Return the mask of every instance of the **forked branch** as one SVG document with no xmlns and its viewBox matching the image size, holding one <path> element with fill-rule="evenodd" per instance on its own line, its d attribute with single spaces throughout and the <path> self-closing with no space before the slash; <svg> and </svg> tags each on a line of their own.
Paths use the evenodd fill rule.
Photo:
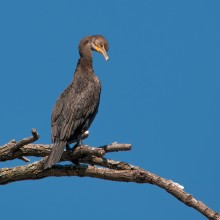
<svg viewBox="0 0 220 220">
<path fill-rule="evenodd" d="M 4 168 L 0 169 L 0 185 L 11 183 L 16 181 L 27 180 L 35 180 L 52 176 L 60 177 L 65 176 L 69 176 L 90 177 L 114 181 L 142 183 L 147 183 L 156 185 L 165 190 L 172 195 L 185 204 L 195 209 L 208 218 L 215 220 L 220 220 L 220 213 L 215 212 L 200 201 L 196 200 L 193 196 L 184 191 L 182 186 L 179 184 L 156 175 L 139 167 L 131 165 L 126 163 L 105 158 L 104 155 L 110 152 L 124 151 L 131 150 L 131 144 L 126 144 L 112 143 L 112 144 L 94 148 L 90 146 L 81 146 L 72 151 L 64 151 L 61 161 L 71 161 L 75 159 L 79 160 L 80 164 L 79 166 L 71 165 L 56 165 L 49 169 L 44 170 L 43 166 L 46 158 L 41 159 L 41 160 L 27 165 L 10 168 Z M 27 161 L 26 156 L 46 157 L 49 153 L 51 149 L 51 145 L 37 144 L 31 144 L 40 137 L 35 130 L 32 130 L 32 137 L 26 138 L 18 142 L 12 141 L 0 148 L 0 161 L 12 160 L 17 158 Z"/>
</svg>

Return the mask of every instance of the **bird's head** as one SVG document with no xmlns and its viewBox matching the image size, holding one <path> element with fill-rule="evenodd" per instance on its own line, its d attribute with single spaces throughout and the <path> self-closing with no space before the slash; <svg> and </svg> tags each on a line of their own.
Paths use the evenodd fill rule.
<svg viewBox="0 0 220 220">
<path fill-rule="evenodd" d="M 94 35 L 92 36 L 86 37 L 81 40 L 79 46 L 79 51 L 82 51 L 82 48 L 89 48 L 94 51 L 101 53 L 104 57 L 106 61 L 109 59 L 107 52 L 109 48 L 107 40 L 102 36 L 100 35 Z"/>
</svg>

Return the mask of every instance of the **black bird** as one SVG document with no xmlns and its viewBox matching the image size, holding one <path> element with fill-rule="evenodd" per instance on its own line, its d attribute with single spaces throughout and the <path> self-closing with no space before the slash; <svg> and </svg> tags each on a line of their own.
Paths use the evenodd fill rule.
<svg viewBox="0 0 220 220">
<path fill-rule="evenodd" d="M 99 79 L 94 73 L 92 65 L 92 50 L 101 53 L 107 61 L 108 60 L 108 56 L 106 51 L 108 51 L 108 42 L 103 36 L 99 35 L 95 35 L 93 36 L 89 36 L 82 39 L 79 44 L 79 52 L 80 56 L 74 75 L 73 79 L 69 86 L 67 87 L 59 97 L 56 102 L 52 112 L 51 121 L 52 142 L 53 144 L 52 149 L 45 163 L 44 168 L 49 168 L 53 165 L 59 162 L 65 147 L 66 147 L 71 140 L 76 140 L 76 146 L 82 145 L 82 136 L 85 131 L 89 128 L 97 113 L 99 105 L 101 89 L 101 85 Z"/>
</svg>

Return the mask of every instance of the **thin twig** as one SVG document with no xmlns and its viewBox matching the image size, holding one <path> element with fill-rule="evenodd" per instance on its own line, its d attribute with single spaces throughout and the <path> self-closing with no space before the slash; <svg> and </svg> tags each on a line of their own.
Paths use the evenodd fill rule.
<svg viewBox="0 0 220 220">
<path fill-rule="evenodd" d="M 17 158 L 25 162 L 30 162 L 30 159 L 27 158 L 23 156 L 21 156 Z"/>
<path fill-rule="evenodd" d="M 32 131 L 32 136 L 27 138 L 25 138 L 18 142 L 14 141 L 14 140 L 9 142 L 9 143 L 0 148 L 0 161 L 12 160 L 13 159 L 17 158 L 22 159 L 18 157 L 23 156 L 21 155 L 17 156 L 16 153 L 22 147 L 28 144 L 32 143 L 37 140 L 38 140 L 39 136 L 36 130 L 36 129 L 33 128 Z"/>
<path fill-rule="evenodd" d="M 107 152 L 114 152 L 123 151 L 127 151 L 131 150 L 132 145 L 130 144 L 122 144 L 115 142 L 111 143 L 113 144 L 105 145 L 98 148 L 103 148 L 107 154 Z"/>
</svg>

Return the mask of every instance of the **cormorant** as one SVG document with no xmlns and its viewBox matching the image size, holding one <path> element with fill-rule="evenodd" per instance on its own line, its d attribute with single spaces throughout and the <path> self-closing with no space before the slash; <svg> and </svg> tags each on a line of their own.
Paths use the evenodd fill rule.
<svg viewBox="0 0 220 220">
<path fill-rule="evenodd" d="M 73 79 L 69 86 L 62 93 L 57 100 L 53 109 L 51 119 L 51 127 L 52 149 L 44 165 L 45 169 L 50 167 L 60 161 L 60 159 L 65 148 L 71 140 L 76 140 L 77 143 L 76 146 L 82 145 L 82 134 L 89 128 L 97 113 L 100 99 L 101 87 L 100 82 L 98 78 L 94 73 L 92 65 L 92 50 L 101 53 L 104 57 L 107 62 L 109 56 L 107 55 L 108 47 L 108 42 L 103 36 L 99 35 L 84 37 L 80 42 L 78 47 L 80 56 L 74 75 Z"/>
</svg>

